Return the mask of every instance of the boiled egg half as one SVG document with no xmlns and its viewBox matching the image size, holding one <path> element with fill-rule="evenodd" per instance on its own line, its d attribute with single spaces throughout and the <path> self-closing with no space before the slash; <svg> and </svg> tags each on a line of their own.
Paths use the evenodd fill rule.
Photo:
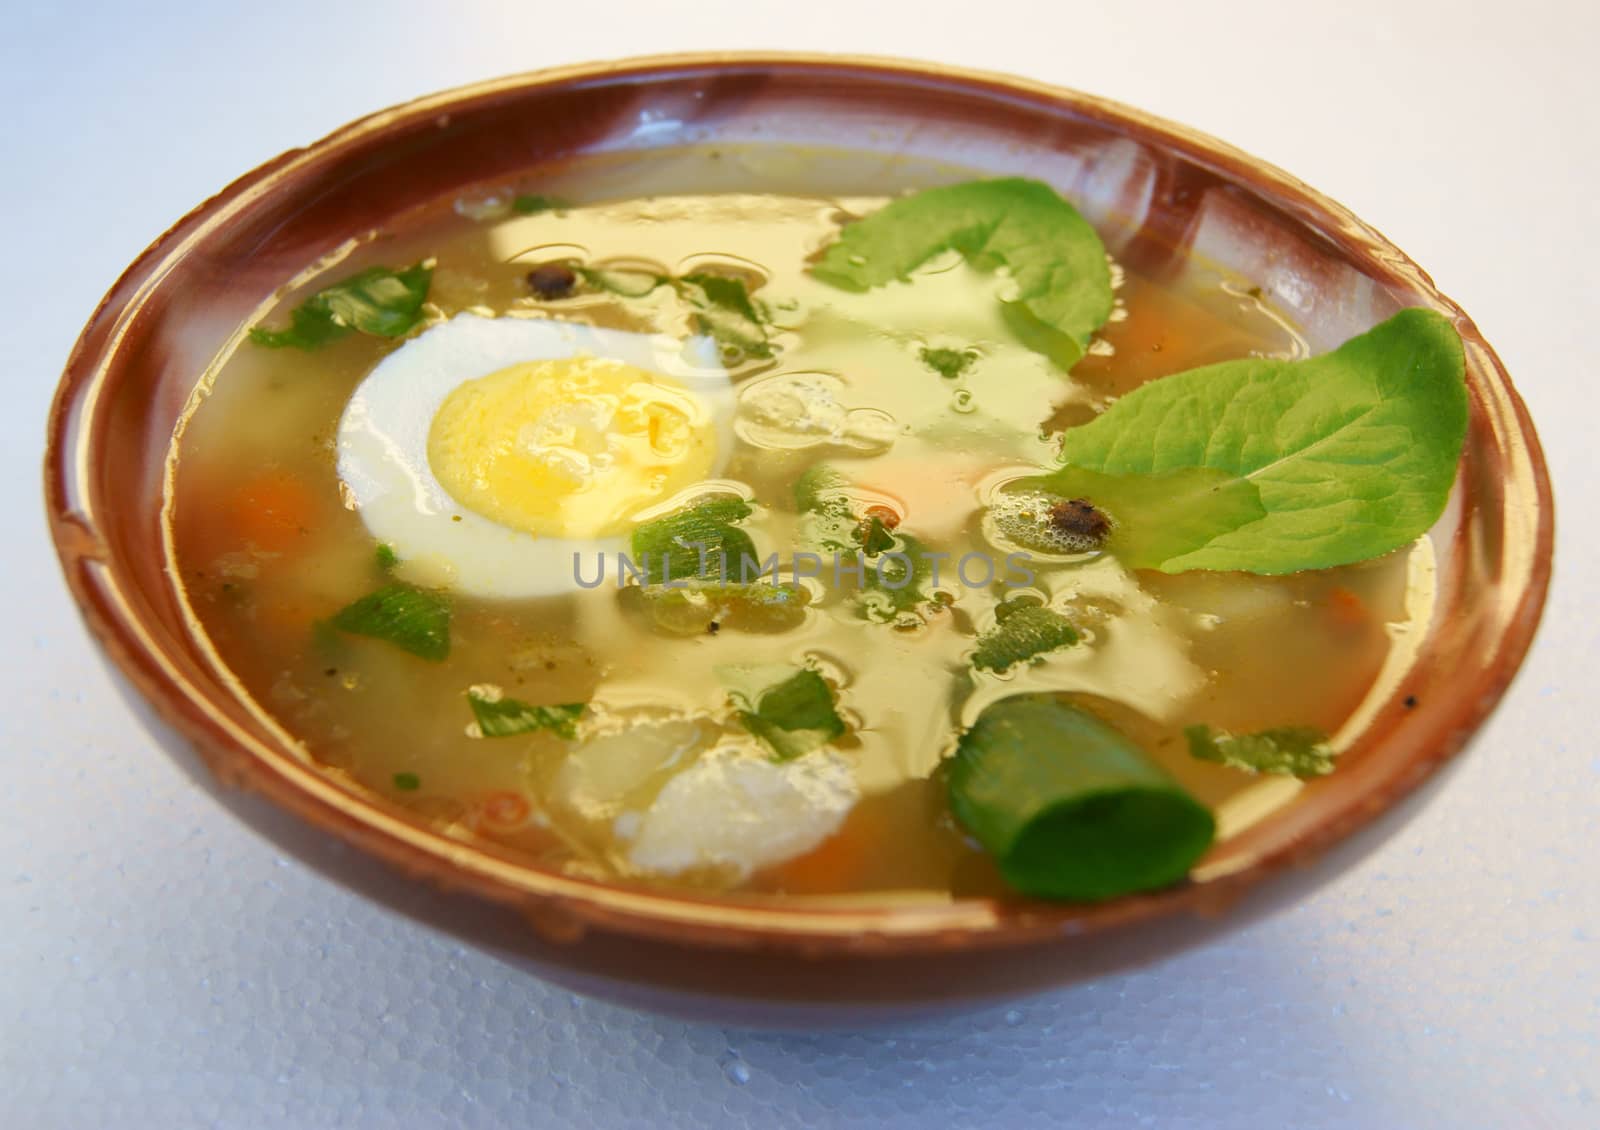
<svg viewBox="0 0 1600 1130">
<path fill-rule="evenodd" d="M 391 547 L 414 578 L 480 596 L 508 598 L 551 595 L 575 589 L 575 554 L 592 577 L 596 554 L 625 552 L 633 525 L 675 497 L 720 473 L 731 443 L 735 397 L 713 339 L 676 339 L 527 317 L 488 318 L 463 313 L 408 341 L 382 360 L 356 389 L 339 421 L 337 467 L 347 499 L 375 538 Z"/>
</svg>

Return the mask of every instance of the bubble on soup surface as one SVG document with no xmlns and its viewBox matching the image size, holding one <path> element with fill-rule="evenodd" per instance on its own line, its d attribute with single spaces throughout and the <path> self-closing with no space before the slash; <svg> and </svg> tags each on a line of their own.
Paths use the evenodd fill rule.
<svg viewBox="0 0 1600 1130">
<path fill-rule="evenodd" d="M 897 423 L 890 414 L 871 408 L 848 408 L 840 397 L 847 384 L 840 378 L 826 372 L 781 373 L 746 385 L 740 393 L 736 433 L 748 442 L 761 447 L 787 449 L 834 445 L 865 452 L 882 452 L 894 444 Z"/>
<path fill-rule="evenodd" d="M 1007 540 L 1029 550 L 1065 556 L 1094 552 L 1102 547 L 1111 527 L 1103 515 L 1082 500 L 1066 500 L 1039 491 L 1008 491 L 997 494 L 990 506 L 986 517 L 996 531 Z"/>
</svg>

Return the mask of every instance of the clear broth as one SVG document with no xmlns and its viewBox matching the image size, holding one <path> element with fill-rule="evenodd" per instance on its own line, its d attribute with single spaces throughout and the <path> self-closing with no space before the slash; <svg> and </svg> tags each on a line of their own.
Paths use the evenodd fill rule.
<svg viewBox="0 0 1600 1130">
<path fill-rule="evenodd" d="M 199 627 L 248 696 L 302 744 L 308 756 L 460 837 L 496 840 L 540 864 L 613 879 L 827 896 L 896 890 L 936 898 L 1004 891 L 994 866 L 949 817 L 939 765 L 983 706 L 1018 690 L 1048 690 L 1082 699 L 1138 740 L 1181 783 L 1218 812 L 1223 836 L 1287 802 L 1299 787 L 1191 759 L 1182 727 L 1199 721 L 1242 732 L 1295 723 L 1338 733 L 1427 614 L 1431 557 L 1428 543 L 1361 565 L 1285 577 L 1130 572 L 1109 556 L 1044 568 L 1031 590 L 1074 618 L 1086 641 L 999 677 L 970 670 L 973 636 L 992 624 L 1001 586 L 940 585 L 949 603 L 901 627 L 859 619 L 846 586 L 819 585 L 801 626 L 779 633 L 726 628 L 685 637 L 655 632 L 609 580 L 597 589 L 513 602 L 454 595 L 450 658 L 428 664 L 385 643 L 319 631 L 316 625 L 376 586 L 373 539 L 340 490 L 334 437 L 346 399 L 394 344 L 355 334 L 313 353 L 239 346 L 221 358 L 197 394 L 174 445 L 168 520 L 176 570 Z M 615 200 L 616 162 L 568 172 L 562 194 L 596 202 L 528 217 L 506 211 L 507 191 L 430 207 L 332 257 L 280 303 L 277 318 L 312 289 L 365 267 L 436 259 L 430 315 L 536 313 L 638 332 L 689 332 L 670 299 L 627 300 L 600 293 L 541 303 L 524 280 L 531 264 L 562 257 L 650 263 L 671 273 L 710 269 L 747 279 L 774 309 L 779 355 L 732 369 L 746 425 L 754 388 L 797 372 L 832 374 L 887 450 L 790 446 L 794 437 L 745 425 L 719 476 L 765 506 L 749 525 L 763 554 L 794 544 L 793 480 L 820 458 L 905 515 L 905 527 L 938 551 L 995 553 L 979 521 L 983 490 L 1003 476 L 1053 461 L 1052 432 L 1084 421 L 1139 384 L 1197 365 L 1246 355 L 1304 356 L 1306 343 L 1240 279 L 1193 273 L 1181 289 L 1119 271 L 1118 310 L 1070 376 L 1012 342 L 995 311 L 1000 280 L 946 258 L 927 265 L 912 283 L 846 296 L 805 274 L 806 258 L 831 238 L 842 218 L 871 210 L 881 198 L 761 194 L 637 195 Z M 739 878 L 713 868 L 664 879 L 632 872 L 616 838 L 616 815 L 646 807 L 673 769 L 660 766 L 586 814 L 558 796 L 569 745 L 549 732 L 492 740 L 474 736 L 463 690 L 487 683 L 534 704 L 587 701 L 599 729 L 644 719 L 700 719 L 714 736 L 738 731 L 715 666 L 806 661 L 830 678 L 852 731 L 838 746 L 852 760 L 863 795 L 839 832 L 806 856 Z M 978 361 L 955 381 L 933 373 L 917 357 L 921 346 L 976 347 Z M 270 491 L 292 492 L 296 518 L 275 523 Z"/>
</svg>

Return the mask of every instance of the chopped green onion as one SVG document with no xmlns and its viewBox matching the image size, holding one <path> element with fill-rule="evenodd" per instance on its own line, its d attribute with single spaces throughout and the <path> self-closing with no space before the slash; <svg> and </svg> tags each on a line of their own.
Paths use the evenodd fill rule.
<svg viewBox="0 0 1600 1130">
<path fill-rule="evenodd" d="M 739 580 L 747 557 L 757 567 L 756 549 L 748 534 L 733 524 L 751 516 L 751 505 L 737 498 L 713 498 L 637 526 L 632 535 L 632 561 L 645 573 L 648 584 L 656 584 L 698 577 Z"/>
<path fill-rule="evenodd" d="M 438 662 L 448 657 L 450 646 L 449 626 L 451 613 L 449 602 L 441 594 L 402 583 L 394 583 L 386 586 L 351 603 L 334 615 L 329 622 L 333 628 L 346 633 L 384 640 L 426 660 Z"/>
<path fill-rule="evenodd" d="M 773 351 L 767 336 L 767 318 L 764 312 L 751 298 L 745 283 L 739 279 L 703 273 L 685 275 L 673 283 L 680 297 L 695 311 L 693 320 L 696 331 L 713 337 L 732 361 L 770 358 Z"/>
<path fill-rule="evenodd" d="M 395 773 L 392 779 L 394 787 L 401 791 L 415 791 L 421 788 L 420 777 L 416 774 L 407 772 Z"/>
<path fill-rule="evenodd" d="M 636 269 L 620 268 L 594 268 L 574 264 L 572 269 L 589 286 L 626 298 L 636 298 L 643 297 L 671 281 L 670 277 Z"/>
<path fill-rule="evenodd" d="M 1299 726 L 1268 729 L 1253 734 L 1235 735 L 1202 724 L 1184 729 L 1191 755 L 1201 760 L 1210 761 L 1251 772 L 1290 775 L 1302 778 L 1325 775 L 1333 771 L 1335 755 L 1324 732 L 1315 728 Z"/>
<path fill-rule="evenodd" d="M 829 685 L 815 670 L 773 664 L 772 666 L 722 667 L 717 669 L 746 729 L 770 748 L 777 759 L 787 760 L 812 751 L 845 733 L 846 726 L 835 710 Z"/>
<path fill-rule="evenodd" d="M 481 735 L 486 738 L 513 736 L 538 730 L 548 729 L 569 740 L 576 736 L 576 722 L 586 709 L 586 704 L 582 703 L 537 706 L 502 695 L 497 687 L 485 685 L 468 688 L 467 697 Z"/>
<path fill-rule="evenodd" d="M 701 272 L 675 277 L 629 267 L 613 268 L 574 265 L 573 269 L 589 286 L 625 298 L 643 298 L 663 286 L 670 286 L 681 301 L 693 311 L 692 320 L 696 332 L 713 337 L 729 362 L 772 357 L 773 349 L 768 339 L 769 318 L 765 307 L 751 296 L 745 282 L 741 279 Z"/>
<path fill-rule="evenodd" d="M 992 853 L 1006 882 L 1023 894 L 1044 898 L 1092 901 L 1166 886 L 1182 879 L 1210 845 L 1216 831 L 1211 813 L 1146 756 L 1130 739 L 1092 714 L 1048 696 L 1017 695 L 990 705 L 961 739 L 947 778 L 951 807 L 958 819 Z"/>
</svg>

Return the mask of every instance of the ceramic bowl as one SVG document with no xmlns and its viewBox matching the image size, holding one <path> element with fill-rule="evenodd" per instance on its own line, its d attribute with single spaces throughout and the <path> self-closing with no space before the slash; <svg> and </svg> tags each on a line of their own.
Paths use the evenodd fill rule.
<svg viewBox="0 0 1600 1130">
<path fill-rule="evenodd" d="M 1550 572 L 1554 515 L 1546 470 L 1530 420 L 1499 361 L 1468 318 L 1400 251 L 1341 207 L 1280 171 L 1199 133 L 1093 97 L 1021 80 L 918 63 L 817 56 L 700 55 L 581 66 L 488 82 L 378 113 L 250 172 L 184 218 L 129 267 L 92 316 L 67 364 L 48 427 L 47 506 L 62 567 L 85 621 L 152 730 L 203 786 L 274 841 L 350 886 L 572 988 L 659 1009 L 749 1024 L 857 1022 L 1039 989 L 1145 961 L 1236 927 L 1309 891 L 1381 841 L 1438 781 L 1505 690 L 1534 635 Z M 627 162 L 670 162 L 675 146 L 756 145 L 775 159 L 733 163 L 720 188 L 786 190 L 796 147 L 845 153 L 812 189 L 873 194 L 939 175 L 1018 174 L 1047 180 L 1080 205 L 1120 260 L 1152 276 L 1176 279 L 1198 262 L 1219 264 L 1253 281 L 1324 350 L 1406 306 L 1429 306 L 1452 318 L 1465 340 L 1472 423 L 1452 504 L 1432 534 L 1439 564 L 1438 607 L 1416 660 L 1370 716 L 1334 775 L 1311 784 L 1287 807 L 1217 847 L 1183 886 L 1087 906 L 965 898 L 937 904 L 701 896 L 608 885 L 533 867 L 500 848 L 445 837 L 399 808 L 320 770 L 271 734 L 232 693 L 195 637 L 175 593 L 159 530 L 166 454 L 189 393 L 230 334 L 271 294 L 323 254 L 418 204 L 600 152 Z"/>
</svg>

